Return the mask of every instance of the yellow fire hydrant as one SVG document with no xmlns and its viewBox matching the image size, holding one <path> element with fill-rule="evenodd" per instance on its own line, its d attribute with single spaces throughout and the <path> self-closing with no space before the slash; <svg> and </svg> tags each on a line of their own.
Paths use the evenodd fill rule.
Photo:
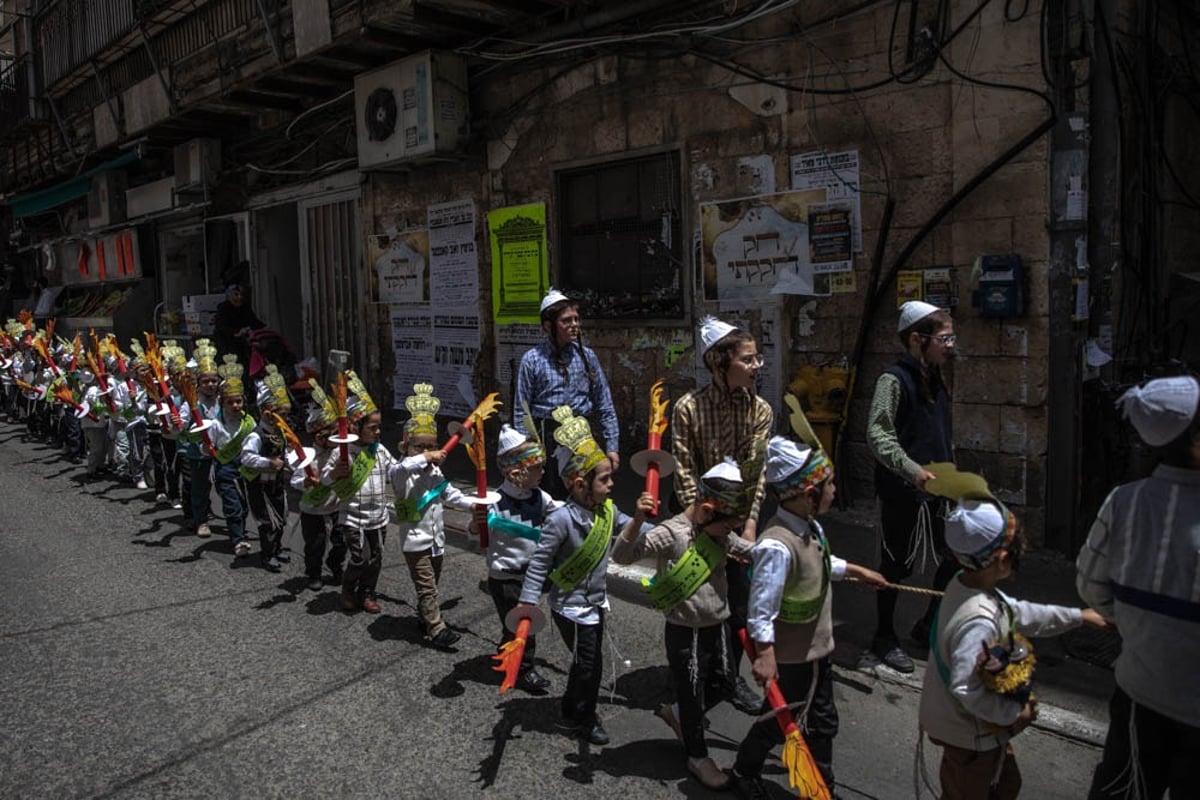
<svg viewBox="0 0 1200 800">
<path fill-rule="evenodd" d="M 828 454 L 834 453 L 835 431 L 842 421 L 849 381 L 849 369 L 838 365 L 817 366 L 809 364 L 799 367 L 787 389 L 799 399 L 804 413 Z"/>
</svg>

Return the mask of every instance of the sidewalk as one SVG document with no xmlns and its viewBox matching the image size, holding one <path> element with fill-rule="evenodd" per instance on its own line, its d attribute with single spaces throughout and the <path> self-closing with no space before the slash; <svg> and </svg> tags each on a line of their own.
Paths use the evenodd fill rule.
<svg viewBox="0 0 1200 800">
<path fill-rule="evenodd" d="M 1114 687 L 1111 663 L 1119 650 L 1119 638 L 1115 633 L 1078 629 L 1060 637 L 1034 640 L 1038 662 L 1036 682 L 1040 702 L 1037 728 L 1086 743 L 1102 745 L 1107 730 L 1108 702 Z M 920 690 L 928 648 L 907 640 L 904 645 L 918 666 L 912 675 L 903 675 L 881 665 L 866 674 L 853 669 L 859 654 L 870 642 L 874 624 L 874 602 L 869 589 L 842 582 L 834 586 L 834 616 L 837 644 L 833 657 L 842 684 L 851 686 L 875 679 Z M 1016 577 L 1004 587 L 1005 592 L 1024 601 L 1081 606 L 1074 587 L 1075 571 L 1073 562 L 1060 554 L 1040 551 L 1027 554 Z M 837 556 L 871 567 L 877 566 L 878 546 L 874 530 L 875 512 L 873 504 L 859 503 L 859 507 L 826 515 L 821 521 Z M 627 566 L 609 564 L 609 591 L 622 599 L 648 606 L 640 581 L 653 575 L 653 566 L 646 562 Z M 897 610 L 896 630 L 905 634 L 923 612 L 927 598 L 902 592 Z M 478 542 L 467 534 L 468 514 L 447 510 L 445 515 L 450 545 L 478 550 Z M 629 509 L 641 487 L 640 478 L 627 469 L 619 471 L 612 498 L 619 508 Z M 445 471 L 464 492 L 475 492 L 470 464 L 452 454 Z M 914 585 L 928 587 L 934 568 L 929 562 L 922 578 L 912 580 Z M 491 486 L 497 477 L 489 475 Z"/>
</svg>

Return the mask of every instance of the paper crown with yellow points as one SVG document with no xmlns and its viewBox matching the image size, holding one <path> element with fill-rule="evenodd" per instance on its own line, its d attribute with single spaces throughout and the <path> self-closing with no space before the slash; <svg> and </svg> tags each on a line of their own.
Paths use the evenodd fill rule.
<svg viewBox="0 0 1200 800">
<path fill-rule="evenodd" d="M 236 355 L 228 354 L 223 357 L 223 364 L 216 370 L 221 378 L 220 393 L 222 397 L 244 396 L 243 376 L 245 368 L 237 360 Z"/>
<path fill-rule="evenodd" d="M 554 439 L 561 445 L 556 451 L 560 475 L 565 479 L 570 479 L 587 474 L 608 457 L 601 449 L 594 438 L 586 418 L 575 415 L 569 406 L 563 405 L 552 411 L 552 418 L 560 424 L 554 433 Z"/>
<path fill-rule="evenodd" d="M 146 354 L 142 344 L 136 338 L 130 341 L 130 350 L 132 354 L 130 361 L 129 366 L 134 367 L 147 365 Z"/>
<path fill-rule="evenodd" d="M 306 430 L 310 433 L 314 433 L 326 427 L 337 424 L 338 412 L 332 401 L 315 378 L 309 378 L 309 385 L 311 390 L 310 395 L 312 402 L 307 412 L 306 419 Z"/>
<path fill-rule="evenodd" d="M 209 339 L 198 339 L 195 344 L 193 356 L 198 366 L 198 374 L 202 375 L 212 373 L 220 374 L 217 359 L 217 350 Z"/>
<path fill-rule="evenodd" d="M 170 374 L 174 375 L 182 372 L 187 369 L 187 359 L 185 351 L 179 346 L 177 340 L 165 340 L 162 344 L 160 349 L 162 361 Z"/>
<path fill-rule="evenodd" d="M 347 417 L 352 423 L 357 423 L 367 416 L 379 410 L 376 404 L 362 381 L 353 370 L 346 370 L 348 395 L 347 402 Z"/>
<path fill-rule="evenodd" d="M 433 395 L 434 387 L 426 382 L 413 385 L 414 394 L 406 398 L 405 405 L 412 417 L 404 425 L 406 433 L 418 435 L 437 435 L 436 415 L 440 407 L 440 400 Z"/>
<path fill-rule="evenodd" d="M 272 364 L 268 364 L 263 378 L 256 383 L 256 405 L 261 409 L 268 409 L 281 414 L 286 413 L 291 410 L 291 401 L 283 375 L 279 373 L 278 368 Z"/>
</svg>

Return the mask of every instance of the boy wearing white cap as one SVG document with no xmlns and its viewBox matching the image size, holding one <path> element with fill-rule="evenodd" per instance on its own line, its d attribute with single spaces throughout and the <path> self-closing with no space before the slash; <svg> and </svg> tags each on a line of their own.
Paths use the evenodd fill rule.
<svg viewBox="0 0 1200 800">
<path fill-rule="evenodd" d="M 487 557 L 488 587 L 501 623 L 501 647 L 515 637 L 505 624 L 506 617 L 518 603 L 527 568 L 541 535 L 541 528 L 546 517 L 564 504 L 538 488 L 543 476 L 546 458 L 542 444 L 534 431 L 526 434 L 505 423 L 500 430 L 496 459 L 504 480 L 499 488 L 500 499 L 490 510 L 481 504 L 475 507 L 471 533 L 477 533 L 480 525 L 485 523 L 490 531 Z M 550 687 L 550 681 L 535 670 L 536 638 L 532 634 L 527 638 L 516 685 L 527 692 L 542 693 Z"/>
<path fill-rule="evenodd" d="M 572 664 L 562 702 L 562 716 L 575 734 L 596 745 L 607 745 L 609 738 L 595 712 L 602 675 L 601 647 L 608 602 L 605 579 L 613 533 L 644 528 L 644 520 L 653 507 L 653 499 L 647 491 L 638 496 L 635 516 L 630 517 L 615 507 L 609 497 L 612 487 L 613 463 L 593 437 L 586 418 L 575 416 L 567 405 L 555 409 L 553 417 L 558 424 L 553 436 L 560 446 L 555 453 L 560 475 L 570 490 L 570 502 L 547 517 L 523 582 L 518 609 L 528 609 L 529 615 L 544 591 L 549 591 L 549 602 L 555 624 L 572 654 Z"/>
<path fill-rule="evenodd" d="M 753 551 L 753 575 L 746 632 L 756 648 L 753 675 L 762 687 L 775 680 L 787 702 L 797 704 L 795 716 L 826 786 L 832 790 L 834 779 L 832 764 L 833 740 L 838 730 L 838 716 L 834 701 L 830 655 L 834 648 L 830 582 L 850 577 L 879 588 L 885 583 L 878 573 L 834 556 L 816 517 L 830 509 L 835 493 L 832 464 L 823 451 L 776 435 L 768 445 L 765 475 L 768 486 L 779 501 L 779 509 L 763 530 Z M 731 776 L 740 796 L 752 798 L 770 797 L 760 774 L 769 751 L 785 740 L 774 715 L 757 720 L 741 743 Z M 760 712 L 765 715 L 773 709 L 765 701 Z"/>
<path fill-rule="evenodd" d="M 1116 688 L 1110 703 L 1110 723 L 1102 760 L 1095 772 L 1089 798 L 1161 798 L 1169 788 L 1171 797 L 1192 796 L 1200 784 L 1200 594 L 1200 393 L 1197 378 L 1185 376 L 1153 380 L 1124 394 L 1118 402 L 1143 440 L 1157 450 L 1161 461 L 1148 478 L 1114 488 L 1102 506 L 1077 559 L 1079 595 L 1120 629 L 1123 639 L 1121 652 L 1115 663 Z"/>
<path fill-rule="evenodd" d="M 674 496 L 682 508 L 696 501 L 699 477 L 729 457 L 741 462 L 746 460 L 757 443 L 765 444 L 773 429 L 774 418 L 770 404 L 756 394 L 756 380 L 763 363 L 753 336 L 749 332 L 707 315 L 701 320 L 698 335 L 701 357 L 710 370 L 712 381 L 707 385 L 687 393 L 674 404 L 670 428 L 672 432 L 671 451 L 676 463 L 674 474 Z M 749 579 L 746 564 L 730 558 L 725 565 L 729 589 L 730 635 L 745 626 Z M 742 475 L 747 484 L 754 487 L 753 500 L 741 533 L 751 544 L 755 541 L 759 510 L 766 491 L 760 470 L 756 475 Z M 733 704 L 746 714 L 756 713 L 762 701 L 741 677 L 736 677 Z M 742 651 L 734 649 L 734 672 L 737 676 Z"/>
<path fill-rule="evenodd" d="M 541 440 L 547 442 L 555 427 L 552 414 L 557 407 L 567 405 L 577 416 L 586 418 L 616 470 L 619 466 L 619 428 L 608 382 L 595 352 L 583 345 L 578 303 L 552 287 L 540 303 L 541 328 L 547 333 L 547 339 L 524 354 L 518 371 L 514 407 L 514 426 L 522 426 L 526 407 L 532 415 Z M 547 490 L 556 497 L 566 498 L 566 489 L 556 472 L 551 471 L 545 475 Z"/>
<path fill-rule="evenodd" d="M 942 796 L 946 800 L 1008 800 L 1018 796 L 1022 780 L 1009 740 L 1036 719 L 1035 701 L 1028 690 L 1033 666 L 1032 647 L 1024 637 L 1058 636 L 1085 623 L 1098 627 L 1107 625 L 1096 611 L 1018 601 L 997 590 L 998 583 L 1014 575 L 1026 544 L 1016 517 L 990 496 L 982 479 L 968 473 L 955 473 L 951 464 L 945 464 L 929 489 L 960 500 L 945 522 L 945 541 L 962 570 L 949 582 L 934 621 L 919 710 L 922 734 L 944 749 L 939 772 Z M 967 491 L 950 486 L 953 480 L 973 481 L 979 488 Z"/>
<path fill-rule="evenodd" d="M 630 529 L 617 538 L 610 557 L 618 564 L 631 564 L 649 556 L 656 559 L 656 576 L 646 587 L 654 606 L 667 613 L 664 637 L 677 702 L 663 705 L 656 712 L 674 731 L 686 750 L 688 770 L 708 789 L 725 789 L 729 781 L 709 756 L 702 719 L 709 709 L 733 696 L 736 673 L 734 655 L 739 647 L 725 624 L 730 615 L 727 599 L 728 592 L 724 565 L 728 554 L 747 558 L 754 545 L 737 534 L 749 505 L 739 466 L 728 459 L 708 470 L 700 479 L 697 498 L 680 514 L 665 520 L 642 534 Z"/>
<path fill-rule="evenodd" d="M 897 333 L 905 353 L 878 378 L 868 416 L 867 440 L 875 461 L 875 489 L 880 501 L 882 544 L 879 572 L 891 583 L 900 583 L 911 575 L 919 556 L 923 567 L 925 555 L 930 553 L 939 564 L 932 583 L 935 590 L 943 590 L 955 571 L 953 559 L 944 549 L 942 503 L 925 492 L 925 483 L 934 476 L 920 465 L 953 461 L 951 400 L 940 369 L 954 356 L 957 339 L 949 313 L 922 301 L 908 301 L 901 307 Z M 914 663 L 901 646 L 894 627 L 897 590 L 883 590 L 876 597 L 877 624 L 870 651 L 864 653 L 858 667 L 867 668 L 882 663 L 902 673 L 913 673 Z M 935 597 L 910 633 L 917 644 L 927 645 L 930 625 L 938 603 Z"/>
</svg>

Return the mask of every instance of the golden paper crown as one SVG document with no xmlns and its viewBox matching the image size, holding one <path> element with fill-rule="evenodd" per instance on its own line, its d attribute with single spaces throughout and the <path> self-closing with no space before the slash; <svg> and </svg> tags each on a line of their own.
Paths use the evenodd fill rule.
<svg viewBox="0 0 1200 800">
<path fill-rule="evenodd" d="M 559 425 L 554 434 L 555 440 L 572 454 L 565 462 L 560 460 L 560 473 L 565 476 L 584 475 L 588 473 L 607 457 L 593 437 L 588 421 L 583 417 L 575 416 L 570 406 L 563 405 L 555 409 L 551 416 Z"/>
<path fill-rule="evenodd" d="M 193 356 L 198 365 L 198 374 L 215 373 L 219 373 L 218 365 L 216 361 L 217 355 L 217 351 L 209 339 L 200 339 L 196 341 Z"/>
<path fill-rule="evenodd" d="M 142 345 L 136 338 L 130 341 L 130 350 L 133 355 L 130 362 L 130 366 L 137 366 L 146 364 L 146 353 Z"/>
<path fill-rule="evenodd" d="M 172 374 L 177 374 L 183 372 L 187 367 L 187 359 L 185 351 L 179 346 L 177 340 L 165 340 L 161 346 L 161 357 L 168 370 Z"/>
<path fill-rule="evenodd" d="M 309 378 L 309 384 L 311 391 L 310 395 L 313 405 L 309 408 L 306 420 L 306 429 L 311 433 L 336 423 L 338 418 L 338 410 L 315 378 Z"/>
<path fill-rule="evenodd" d="M 216 370 L 222 379 L 220 394 L 225 397 L 244 395 L 244 391 L 242 378 L 244 370 L 243 366 L 238 363 L 236 355 L 228 354 L 223 357 L 223 364 Z"/>
<path fill-rule="evenodd" d="M 257 386 L 256 402 L 259 407 L 264 409 L 268 408 L 276 412 L 285 413 L 291 409 L 291 401 L 285 380 L 275 365 L 269 364 L 266 368 L 266 373 Z"/>
<path fill-rule="evenodd" d="M 364 384 L 354 371 L 347 370 L 347 390 L 354 396 L 348 399 L 347 406 L 347 415 L 351 422 L 357 422 L 368 415 L 377 412 L 378 408 L 373 399 L 368 392 Z"/>
<path fill-rule="evenodd" d="M 415 394 L 406 399 L 405 405 L 412 415 L 410 420 L 405 425 L 405 431 L 421 435 L 436 435 L 437 431 L 436 420 L 436 414 L 440 407 L 440 400 L 433 395 L 434 387 L 427 383 L 420 383 L 413 386 Z"/>
</svg>

